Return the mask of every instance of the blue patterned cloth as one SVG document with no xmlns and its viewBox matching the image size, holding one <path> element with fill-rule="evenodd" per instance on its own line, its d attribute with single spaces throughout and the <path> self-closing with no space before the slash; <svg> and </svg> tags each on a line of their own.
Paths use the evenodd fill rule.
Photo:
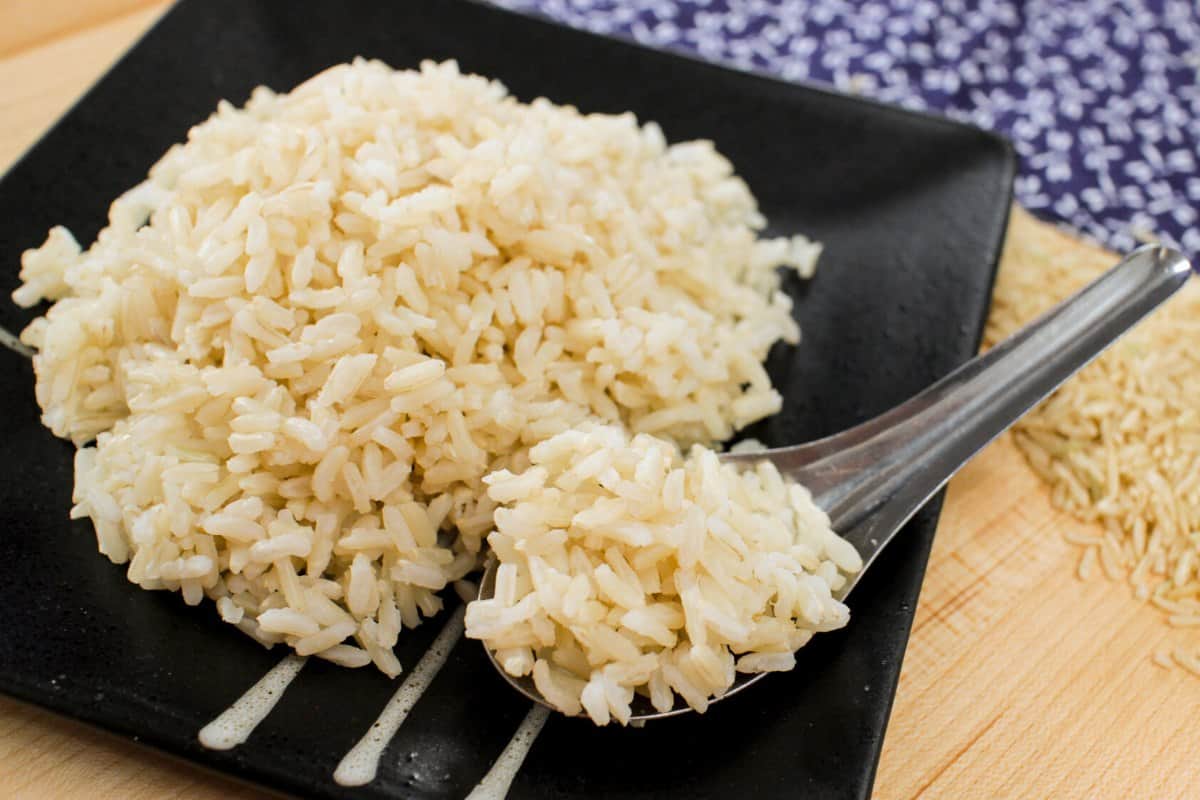
<svg viewBox="0 0 1200 800">
<path fill-rule="evenodd" d="M 1200 257 L 1200 0 L 604 0 L 499 0 L 499 5 L 547 16 L 574 27 L 632 38 L 646 45 L 684 50 L 735 67 L 771 73 L 790 80 L 820 82 L 911 108 L 937 111 L 1003 133 L 1012 139 L 1022 161 L 1015 195 L 1026 208 L 1062 222 L 1120 251 L 1132 248 L 1140 237 L 1151 234 Z"/>
</svg>

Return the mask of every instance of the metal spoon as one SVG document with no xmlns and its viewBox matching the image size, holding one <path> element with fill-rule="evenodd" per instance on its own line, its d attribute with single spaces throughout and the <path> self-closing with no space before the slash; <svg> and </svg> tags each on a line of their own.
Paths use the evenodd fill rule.
<svg viewBox="0 0 1200 800">
<path fill-rule="evenodd" d="M 786 477 L 808 487 L 818 505 L 829 513 L 834 528 L 858 549 L 865 567 L 836 593 L 843 600 L 901 528 L 970 458 L 1186 283 L 1191 267 L 1182 254 L 1160 245 L 1138 248 L 1097 280 L 991 350 L 969 361 L 906 402 L 872 420 L 835 435 L 804 444 L 755 453 L 723 455 L 722 461 L 749 465 L 770 459 Z M 634 722 L 677 715 L 691 710 L 686 705 L 658 713 L 640 696 L 635 699 Z M 533 701 L 546 705 L 530 679 L 510 676 L 488 652 L 494 666 L 514 688 Z M 494 592 L 495 559 L 490 559 L 480 584 L 479 599 L 489 599 Z M 740 676 L 720 700 L 729 697 L 764 677 L 766 673 Z"/>
</svg>

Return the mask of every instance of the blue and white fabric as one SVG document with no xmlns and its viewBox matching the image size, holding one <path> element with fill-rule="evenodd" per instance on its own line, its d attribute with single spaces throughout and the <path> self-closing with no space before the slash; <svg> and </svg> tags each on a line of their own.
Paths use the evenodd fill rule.
<svg viewBox="0 0 1200 800">
<path fill-rule="evenodd" d="M 1149 235 L 1200 255 L 1200 0 L 500 0 L 500 4 L 596 32 L 627 37 L 647 45 L 682 50 L 731 66 L 770 73 L 791 80 L 820 82 L 906 107 L 939 112 L 1000 132 L 1011 138 L 1022 161 L 1015 191 L 1018 201 L 1041 216 L 1055 219 L 1117 250 L 1127 250 Z"/>
</svg>

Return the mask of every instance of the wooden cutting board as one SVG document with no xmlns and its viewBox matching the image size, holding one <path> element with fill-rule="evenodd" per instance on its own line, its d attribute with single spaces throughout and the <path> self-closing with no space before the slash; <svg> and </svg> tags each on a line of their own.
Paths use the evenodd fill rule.
<svg viewBox="0 0 1200 800">
<path fill-rule="evenodd" d="M 1074 576 L 1078 552 L 1062 538 L 1065 531 L 1085 528 L 1052 509 L 1045 489 L 1006 436 L 983 452 L 952 482 L 925 582 L 876 781 L 876 798 L 1180 798 L 1200 796 L 1200 738 L 1194 716 L 1200 705 L 1200 677 L 1154 666 L 1150 655 L 1176 636 L 1153 610 L 1134 601 L 1126 587 L 1098 577 L 1084 584 Z M 6 168 L 163 11 L 164 3 L 133 0 L 6 0 L 0 7 L 0 169 Z M 0 697 L 0 796 L 27 798 L 221 798 L 257 795 L 244 787 L 42 711 Z M 1048 258 L 1113 261 L 1113 256 L 1069 238 L 1016 209 L 1001 271 L 1035 269 Z"/>
</svg>

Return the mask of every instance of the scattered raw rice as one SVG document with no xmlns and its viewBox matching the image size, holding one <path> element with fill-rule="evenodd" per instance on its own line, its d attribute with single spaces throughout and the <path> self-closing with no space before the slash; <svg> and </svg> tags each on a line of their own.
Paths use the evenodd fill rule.
<svg viewBox="0 0 1200 800">
<path fill-rule="evenodd" d="M 1087 550 L 1078 567 L 1081 578 L 1091 569 L 1088 560 L 1095 551 L 1103 571 L 1113 580 L 1129 582 L 1136 596 L 1163 610 L 1170 624 L 1191 627 L 1200 616 L 1200 384 L 1200 282 L 1195 281 L 1014 426 L 1014 439 L 1033 469 L 1050 484 L 1054 505 L 1103 529 L 1102 537 L 1070 539 Z M 1116 257 L 1100 250 L 1064 246 L 1063 235 L 1032 222 L 1028 216 L 1019 212 L 1013 221 L 1020 235 L 1009 235 L 1009 251 L 998 277 L 986 339 L 994 344 L 1112 266 Z M 1186 667 L 1191 670 L 1200 662 L 1185 652 Z"/>
<path fill-rule="evenodd" d="M 1078 577 L 1082 580 L 1088 580 L 1093 576 L 1097 559 L 1097 550 L 1093 547 L 1088 547 L 1084 552 L 1078 564 Z"/>
<path fill-rule="evenodd" d="M 259 87 L 242 110 L 226 102 L 151 168 L 149 178 L 112 204 L 108 225 L 86 252 L 61 226 L 24 255 L 16 303 L 58 302 L 24 331 L 22 341 L 36 348 L 37 395 L 47 427 L 78 445 L 73 517 L 91 517 L 100 549 L 143 588 L 179 590 L 192 605 L 212 597 L 222 618 L 268 645 L 279 642 L 351 667 L 371 662 L 392 676 L 401 668 L 391 651 L 401 631 L 442 608 L 439 592 L 475 568 L 494 510 L 481 478 L 499 469 L 526 470 L 528 447 L 595 417 L 684 444 L 719 441 L 781 406 L 761 362 L 775 341 L 797 342 L 799 332 L 774 268 L 785 263 L 810 273 L 820 247 L 803 239 L 757 239 L 764 222 L 748 189 L 708 141 L 668 145 L 660 128 L 625 115 L 588 115 L 541 100 L 521 105 L 498 83 L 460 74 L 453 62 L 397 72 L 375 61 L 331 68 L 284 95 Z"/>
<path fill-rule="evenodd" d="M 484 478 L 496 508 L 496 529 L 488 540 L 498 561 L 493 598 L 471 603 L 466 613 L 466 635 L 483 640 L 506 671 L 515 676 L 531 675 L 542 696 L 568 715 L 584 712 L 597 724 L 629 721 L 634 693 L 641 692 L 660 712 L 673 708 L 676 694 L 698 712 L 730 688 L 737 672 L 784 671 L 795 666 L 794 652 L 817 632 L 840 628 L 848 622 L 848 610 L 834 595 L 863 564 L 855 549 L 832 530 L 828 518 L 803 487 L 787 483 L 767 461 L 752 470 L 720 464 L 715 453 L 697 444 L 684 461 L 673 443 L 641 433 L 631 438 L 616 426 L 580 426 L 532 447 L 529 467 L 522 472 L 497 471 Z"/>
<path fill-rule="evenodd" d="M 1200 677 L 1200 658 L 1196 654 L 1183 647 L 1177 647 L 1171 652 L 1175 663 L 1194 675 Z"/>
</svg>

